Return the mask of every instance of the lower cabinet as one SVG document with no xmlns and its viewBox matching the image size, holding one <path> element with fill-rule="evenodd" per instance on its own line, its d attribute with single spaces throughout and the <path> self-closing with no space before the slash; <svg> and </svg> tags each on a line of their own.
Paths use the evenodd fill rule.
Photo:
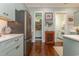
<svg viewBox="0 0 79 59">
<path fill-rule="evenodd" d="M 77 35 L 77 32 L 70 32 L 70 35 Z"/>
<path fill-rule="evenodd" d="M 19 47 L 18 52 L 20 53 L 17 55 L 22 56 L 23 56 L 23 48 L 21 47 L 23 47 L 22 43 Z"/>
<path fill-rule="evenodd" d="M 74 40 L 70 38 L 64 38 L 64 49 L 63 53 L 65 54 L 62 55 L 67 56 L 79 56 L 79 41 Z"/>
<path fill-rule="evenodd" d="M 15 49 L 13 49 L 9 51 L 6 55 L 7 56 L 18 56 L 16 52 L 18 51 Z"/>
<path fill-rule="evenodd" d="M 21 37 L 18 37 L 7 40 L 7 42 L 5 41 L 0 43 L 0 47 L 2 46 L 2 48 L 0 48 L 0 57 L 1 56 L 23 56 L 23 36 L 19 36 Z M 3 44 L 4 43 L 6 44 Z M 3 45 L 1 45 L 1 44 L 2 44 Z"/>
</svg>

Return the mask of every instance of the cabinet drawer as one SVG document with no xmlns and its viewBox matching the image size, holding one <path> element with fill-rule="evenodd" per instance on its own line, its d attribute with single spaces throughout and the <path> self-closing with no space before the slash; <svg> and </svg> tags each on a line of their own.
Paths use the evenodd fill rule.
<svg viewBox="0 0 79 59">
<path fill-rule="evenodd" d="M 19 37 L 17 37 L 15 41 L 16 41 L 17 44 L 19 44 L 23 43 L 23 36 Z"/>
<path fill-rule="evenodd" d="M 16 52 L 17 50 L 15 48 L 6 53 L 7 56 L 17 56 Z"/>
<path fill-rule="evenodd" d="M 23 56 L 23 44 L 20 44 L 19 51 L 18 55 L 21 56 Z"/>
<path fill-rule="evenodd" d="M 17 49 L 19 49 L 22 48 L 23 49 L 22 45 L 23 46 L 23 36 L 17 37 L 5 41 L 6 41 L 0 42 L 0 56 L 12 55 L 15 56 L 17 54 L 14 50 L 16 49 L 18 51 Z M 18 55 L 22 53 L 20 53 L 21 50 L 18 52 Z M 21 45 L 21 47 L 20 46 Z M 19 47 L 18 46 L 19 46 Z M 18 48 L 17 48 L 18 47 Z M 20 47 L 20 48 L 19 47 Z M 13 52 L 14 51 L 14 52 Z"/>
<path fill-rule="evenodd" d="M 3 51 L 16 45 L 18 45 L 16 41 L 19 40 L 17 38 L 13 38 L 11 39 L 10 39 L 0 43 L 0 52 L 2 52 Z M 19 41 L 19 43 L 20 43 L 20 42 Z"/>
<path fill-rule="evenodd" d="M 16 56 L 14 55 L 18 56 L 23 55 L 23 45 L 21 44 L 19 45 L 17 45 L 12 48 L 11 47 L 8 51 L 7 49 L 6 55 L 12 56 Z M 16 52 L 13 52 L 14 51 Z M 12 53 L 13 53 L 13 54 L 12 55 Z"/>
<path fill-rule="evenodd" d="M 23 43 L 23 36 L 21 36 L 19 42 L 22 43 Z"/>
<path fill-rule="evenodd" d="M 4 50 L 4 49 L 13 44 L 15 44 L 14 40 L 12 39 L 8 40 L 5 41 L 0 43 L 0 51 Z"/>
</svg>

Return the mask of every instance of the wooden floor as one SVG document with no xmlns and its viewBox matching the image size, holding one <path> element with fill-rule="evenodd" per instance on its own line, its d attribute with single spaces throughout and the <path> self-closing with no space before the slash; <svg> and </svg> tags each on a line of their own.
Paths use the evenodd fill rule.
<svg viewBox="0 0 79 59">
<path fill-rule="evenodd" d="M 33 43 L 32 46 L 31 50 L 29 54 L 29 56 L 58 56 L 57 52 L 55 50 L 52 45 L 46 45 L 45 43 L 37 42 L 35 43 Z"/>
</svg>

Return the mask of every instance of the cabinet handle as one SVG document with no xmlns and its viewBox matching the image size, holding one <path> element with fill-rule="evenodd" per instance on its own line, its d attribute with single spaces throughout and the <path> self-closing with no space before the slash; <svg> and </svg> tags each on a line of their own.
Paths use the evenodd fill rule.
<svg viewBox="0 0 79 59">
<path fill-rule="evenodd" d="M 3 12 L 4 15 L 7 13 Z"/>
<path fill-rule="evenodd" d="M 2 13 L 7 16 L 8 16 L 8 14 L 4 12 Z"/>
<path fill-rule="evenodd" d="M 20 40 L 18 39 L 14 40 L 16 41 Z"/>
<path fill-rule="evenodd" d="M 19 48 L 19 44 L 16 48 L 17 50 Z"/>
<path fill-rule="evenodd" d="M 8 14 L 5 15 L 8 16 Z"/>
</svg>

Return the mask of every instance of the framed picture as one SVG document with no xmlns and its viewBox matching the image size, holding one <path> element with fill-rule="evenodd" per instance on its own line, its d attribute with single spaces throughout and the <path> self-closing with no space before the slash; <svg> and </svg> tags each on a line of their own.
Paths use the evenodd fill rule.
<svg viewBox="0 0 79 59">
<path fill-rule="evenodd" d="M 53 13 L 49 12 L 45 13 L 45 18 L 46 22 L 48 20 L 53 20 Z"/>
<path fill-rule="evenodd" d="M 68 21 L 71 22 L 73 21 L 73 18 L 68 18 Z"/>
<path fill-rule="evenodd" d="M 53 13 L 51 12 L 46 12 L 45 15 L 45 22 L 46 26 L 51 26 L 53 23 Z"/>
</svg>

